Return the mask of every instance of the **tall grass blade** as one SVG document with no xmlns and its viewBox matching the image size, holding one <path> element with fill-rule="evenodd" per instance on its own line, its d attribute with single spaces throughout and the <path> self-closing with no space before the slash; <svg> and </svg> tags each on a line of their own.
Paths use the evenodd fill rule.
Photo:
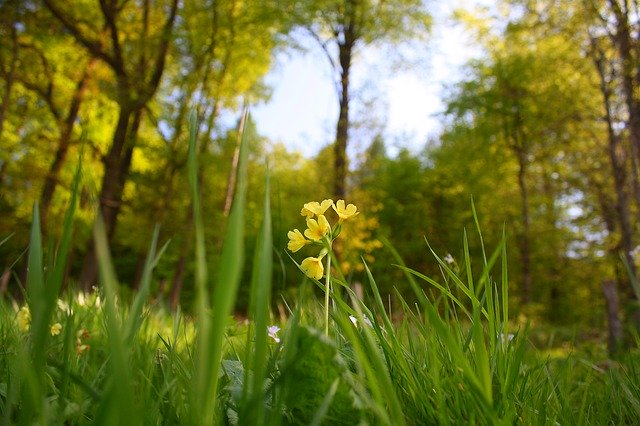
<svg viewBox="0 0 640 426">
<path fill-rule="evenodd" d="M 105 295 L 105 315 L 109 349 L 109 374 L 105 394 L 98 410 L 96 422 L 104 424 L 139 424 L 139 411 L 135 409 L 133 393 L 133 379 L 129 365 L 129 348 L 124 339 L 123 325 L 118 313 L 117 301 L 118 283 L 111 259 L 103 219 L 99 215 L 95 222 L 94 237 L 99 270 Z"/>
<path fill-rule="evenodd" d="M 152 272 L 169 243 L 168 242 L 156 253 L 157 242 L 159 234 L 159 228 L 157 225 L 152 236 L 152 239 L 145 263 L 138 291 L 131 306 L 129 313 L 127 329 L 125 336 L 130 343 L 135 336 L 142 323 L 142 310 L 149 296 L 152 276 Z"/>
<path fill-rule="evenodd" d="M 206 318 L 208 302 L 200 301 L 198 345 L 195 396 L 194 421 L 203 424 L 212 424 L 215 420 L 215 410 L 206 411 L 215 403 L 219 383 L 218 369 L 222 360 L 223 346 L 228 317 L 231 313 L 235 302 L 244 262 L 244 222 L 247 186 L 247 164 L 249 151 L 247 137 L 243 126 L 248 114 L 245 107 L 239 131 L 242 135 L 236 191 L 225 234 L 218 277 L 212 296 L 211 305 L 213 310 L 211 319 Z M 200 218 L 196 223 L 197 279 L 200 296 L 205 296 L 206 271 L 204 253 L 204 233 Z M 194 217 L 199 219 L 200 215 L 196 174 L 195 141 L 195 118 L 192 114 L 190 145 L 190 174 L 192 191 L 194 198 Z M 213 417 L 207 414 L 214 411 Z"/>
<path fill-rule="evenodd" d="M 411 273 L 409 269 L 400 255 L 387 238 L 381 237 L 380 240 L 384 245 L 391 253 L 394 259 L 404 272 L 406 277 L 420 304 L 423 305 L 427 303 L 428 301 L 423 289 L 419 286 Z"/>
<path fill-rule="evenodd" d="M 245 388 L 248 392 L 245 398 L 245 408 L 244 413 L 240 413 L 241 419 L 245 414 L 247 418 L 244 424 L 260 424 L 264 419 L 264 387 L 268 346 L 267 335 L 272 278 L 273 258 L 272 253 L 273 240 L 272 235 L 269 173 L 267 172 L 265 183 L 265 194 L 263 210 L 263 219 L 256 245 L 253 263 L 251 290 L 251 313 L 254 325 L 254 344 L 252 369 L 245 368 Z M 249 380 L 249 371 L 252 371 L 252 380 Z"/>
<path fill-rule="evenodd" d="M 209 308 L 209 294 L 207 290 L 207 268 L 204 235 L 204 228 L 201 214 L 200 201 L 200 189 L 198 184 L 197 131 L 198 122 L 196 112 L 192 111 L 189 117 L 188 175 L 191 194 L 195 239 L 195 281 L 197 306 L 196 306 L 198 330 L 196 347 L 194 383 L 191 389 L 192 424 L 196 424 L 199 419 L 204 419 L 205 401 L 205 393 L 212 379 L 213 369 L 209 355 L 209 330 L 211 323 Z"/>
</svg>

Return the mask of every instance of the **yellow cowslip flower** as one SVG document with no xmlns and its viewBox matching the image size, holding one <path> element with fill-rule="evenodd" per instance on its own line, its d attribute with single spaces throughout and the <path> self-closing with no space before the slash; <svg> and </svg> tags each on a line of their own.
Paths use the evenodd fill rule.
<svg viewBox="0 0 640 426">
<path fill-rule="evenodd" d="M 314 202 L 305 203 L 301 211 L 301 215 L 311 219 L 314 215 L 318 216 L 323 215 L 328 208 L 333 205 L 333 201 L 330 199 L 326 199 L 321 202 L 322 203 Z"/>
<path fill-rule="evenodd" d="M 26 304 L 18 311 L 17 318 L 18 327 L 20 331 L 25 332 L 29 330 L 31 321 L 31 314 L 28 306 Z"/>
<path fill-rule="evenodd" d="M 62 329 L 62 325 L 59 323 L 54 323 L 50 328 L 50 332 L 52 336 L 54 336 L 59 335 Z"/>
<path fill-rule="evenodd" d="M 349 204 L 345 207 L 345 200 L 338 200 L 333 206 L 334 210 L 335 210 L 339 217 L 339 222 L 343 222 L 345 220 L 355 216 L 359 214 L 357 211 L 357 207 L 353 204 Z"/>
<path fill-rule="evenodd" d="M 321 279 L 324 273 L 324 267 L 322 263 L 322 257 L 308 257 L 303 260 L 300 266 L 303 271 L 308 277 L 313 278 L 317 280 Z"/>
<path fill-rule="evenodd" d="M 288 243 L 288 249 L 293 252 L 296 252 L 310 242 L 309 240 L 305 239 L 301 232 L 297 229 L 292 230 L 294 231 L 289 231 L 287 235 L 290 241 Z"/>
<path fill-rule="evenodd" d="M 307 227 L 309 228 L 304 231 L 304 235 L 311 240 L 316 241 L 320 240 L 332 230 L 325 216 L 320 214 L 317 220 L 309 218 L 307 220 Z"/>
</svg>

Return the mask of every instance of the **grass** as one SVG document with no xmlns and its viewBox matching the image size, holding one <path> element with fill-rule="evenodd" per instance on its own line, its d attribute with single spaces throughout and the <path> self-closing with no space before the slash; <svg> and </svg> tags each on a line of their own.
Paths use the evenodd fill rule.
<svg viewBox="0 0 640 426">
<path fill-rule="evenodd" d="M 330 332 L 325 334 L 325 303 L 311 295 L 312 280 L 302 281 L 299 299 L 291 305 L 287 321 L 280 324 L 279 343 L 267 334 L 267 327 L 274 324 L 270 311 L 272 243 L 268 180 L 260 235 L 252 261 L 250 321 L 241 324 L 231 318 L 243 267 L 247 143 L 243 142 L 235 202 L 229 218 L 218 281 L 211 283 L 205 266 L 206 248 L 199 204 L 196 147 L 192 136 L 189 160 L 196 240 L 196 266 L 197 308 L 193 317 L 168 312 L 148 299 L 153 270 L 166 246 L 158 248 L 157 231 L 151 241 L 139 293 L 129 302 L 121 298 L 100 219 L 94 230 L 100 267 L 100 289 L 90 294 L 60 293 L 71 237 L 76 198 L 72 197 L 59 246 L 44 251 L 41 245 L 37 204 L 33 213 L 26 298 L 33 318 L 29 331 L 17 328 L 18 305 L 6 300 L 0 301 L 0 414 L 3 424 L 84 424 L 236 424 L 240 425 L 337 424 L 415 425 L 430 424 L 635 424 L 640 416 L 640 354 L 632 351 L 618 360 L 598 364 L 580 352 L 552 359 L 530 345 L 527 328 L 516 328 L 509 319 L 506 244 L 484 254 L 480 265 L 473 265 L 464 233 L 464 257 L 456 267 L 432 253 L 443 275 L 431 278 L 407 267 L 389 244 L 390 256 L 413 288 L 418 302 L 411 305 L 398 294 L 400 319 L 392 319 L 374 276 L 368 270 L 367 297 L 359 301 L 341 276 L 332 276 Z M 63 331 L 52 337 L 50 325 L 60 323 Z M 77 192 L 80 168 L 73 183 Z M 438 291 L 435 299 L 425 289 Z M 192 135 L 197 125 L 192 117 Z"/>
</svg>

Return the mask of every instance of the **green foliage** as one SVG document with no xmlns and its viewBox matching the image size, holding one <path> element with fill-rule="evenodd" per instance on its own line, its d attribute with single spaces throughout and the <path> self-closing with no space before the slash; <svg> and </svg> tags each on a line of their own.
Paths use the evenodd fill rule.
<svg viewBox="0 0 640 426">
<path fill-rule="evenodd" d="M 260 276 L 269 271 L 269 199 L 267 194 L 262 239 L 255 256 L 250 325 L 231 324 L 220 329 L 220 336 L 201 332 L 213 329 L 211 313 L 205 307 L 194 320 L 167 312 L 137 297 L 130 306 L 121 298 L 100 222 L 96 226 L 104 292 L 40 298 L 53 307 L 48 321 L 62 323 L 62 333 L 44 340 L 39 352 L 29 351 L 39 330 L 49 331 L 47 324 L 37 327 L 36 318 L 42 318 L 44 305 L 32 305 L 34 321 L 30 330 L 18 329 L 17 306 L 0 302 L 0 337 L 3 349 L 0 359 L 0 414 L 6 423 L 116 422 L 153 423 L 159 421 L 228 424 L 406 424 L 511 423 L 535 424 L 557 422 L 599 423 L 605 421 L 628 424 L 639 415 L 638 353 L 632 352 L 620 360 L 597 363 L 584 352 L 550 357 L 529 346 L 527 329 L 515 329 L 509 321 L 507 255 L 504 239 L 494 252 L 483 253 L 480 271 L 473 271 L 467 236 L 463 238 L 464 255 L 456 272 L 443 258 L 433 257 L 442 270 L 442 278 L 432 278 L 406 267 L 401 267 L 421 302 L 410 307 L 400 295 L 402 318 L 393 321 L 374 278 L 367 267 L 369 297 L 358 301 L 347 287 L 334 291 L 333 324 L 329 338 L 313 327 L 322 323 L 322 309 L 315 301 L 300 299 L 284 325 L 285 330 L 278 344 L 267 338 L 263 325 L 268 322 L 268 282 Z M 193 396 L 206 374 L 215 374 L 216 382 L 203 384 L 216 390 L 205 405 Z M 218 363 L 197 363 L 216 353 L 202 343 L 204 336 L 225 341 Z M 156 233 L 149 250 L 144 285 L 158 259 Z M 31 266 L 37 267 L 42 251 L 32 249 Z M 435 286 L 437 298 L 427 296 L 424 286 Z M 38 241 L 37 217 L 35 213 L 33 247 Z M 36 360 L 42 360 L 41 373 L 36 374 Z M 477 227 L 480 223 L 475 210 L 471 211 Z M 208 289 L 201 287 L 202 295 L 208 301 Z M 262 417 L 250 417 L 254 412 L 262 412 Z M 205 262 L 202 257 L 197 263 L 201 269 Z M 40 278 L 32 273 L 30 283 Z M 342 298 L 346 291 L 350 304 Z M 199 418 L 191 417 L 199 409 Z"/>
</svg>

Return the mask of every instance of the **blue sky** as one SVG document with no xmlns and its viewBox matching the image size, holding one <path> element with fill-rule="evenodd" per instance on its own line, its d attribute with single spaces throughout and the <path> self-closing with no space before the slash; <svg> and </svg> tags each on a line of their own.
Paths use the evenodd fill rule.
<svg viewBox="0 0 640 426">
<path fill-rule="evenodd" d="M 460 80 L 462 65 L 477 52 L 467 34 L 461 26 L 455 24 L 450 17 L 457 4 L 464 3 L 466 7 L 471 3 L 460 0 L 455 2 L 434 2 L 431 11 L 434 16 L 434 27 L 429 43 L 408 53 L 412 56 L 421 58 L 421 63 L 394 69 L 386 63 L 384 51 L 371 48 L 361 51 L 355 59 L 353 67 L 353 83 L 355 93 L 363 93 L 373 109 L 366 112 L 381 118 L 386 124 L 384 128 L 385 139 L 392 152 L 399 147 L 407 147 L 413 150 L 420 149 L 430 135 L 437 135 L 441 128 L 441 119 L 436 115 L 443 110 L 443 87 Z M 298 51 L 280 52 L 275 59 L 276 65 L 267 77 L 267 83 L 274 89 L 269 102 L 256 106 L 252 110 L 252 117 L 256 120 L 259 132 L 275 142 L 282 142 L 290 149 L 298 150 L 310 157 L 333 140 L 338 111 L 338 102 L 331 75 L 331 70 L 321 50 L 309 40 L 306 44 L 309 48 L 306 52 Z M 356 137 L 350 141 L 356 150 L 364 149 L 370 141 L 365 137 Z M 360 103 L 357 99 L 353 104 L 352 110 L 361 110 Z"/>
</svg>

